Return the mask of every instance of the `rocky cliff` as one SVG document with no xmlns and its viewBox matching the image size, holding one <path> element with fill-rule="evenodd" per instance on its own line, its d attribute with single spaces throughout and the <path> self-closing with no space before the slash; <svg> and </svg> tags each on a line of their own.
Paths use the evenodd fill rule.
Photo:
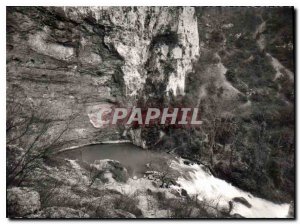
<svg viewBox="0 0 300 224">
<path fill-rule="evenodd" d="M 78 115 L 72 122 L 70 131 L 64 137 L 65 141 L 75 141 L 74 144 L 121 138 L 117 128 L 112 128 L 104 131 L 93 126 L 89 121 L 90 116 L 97 109 L 97 105 L 102 103 L 117 104 L 128 106 L 136 105 L 136 99 L 140 97 L 146 86 L 159 84 L 166 86 L 154 94 L 167 95 L 170 91 L 174 94 L 184 94 L 186 76 L 192 69 L 192 64 L 199 54 L 199 38 L 197 26 L 197 19 L 194 7 L 47 7 L 9 7 L 7 17 L 7 69 L 8 99 L 17 98 L 23 103 L 29 104 L 38 111 L 44 110 L 48 116 L 59 124 L 61 120 L 67 120 L 74 114 Z"/>
<path fill-rule="evenodd" d="M 293 38 L 293 10 L 289 8 L 150 7 L 7 7 L 7 103 L 21 105 L 22 111 L 8 110 L 8 115 L 12 115 L 20 120 L 31 117 L 30 138 L 39 133 L 44 124 L 52 123 L 47 138 L 55 138 L 67 122 L 69 130 L 62 134 L 58 148 L 62 148 L 110 140 L 131 139 L 135 144 L 145 147 L 171 151 L 177 154 L 202 161 L 211 167 L 217 176 L 230 181 L 239 187 L 271 199 L 285 200 L 294 194 L 294 85 Z M 100 104 L 129 106 L 179 106 L 186 105 L 200 108 L 203 124 L 200 128 L 186 130 L 155 127 L 141 129 L 118 127 L 100 128 L 93 122 L 93 118 Z"/>
</svg>

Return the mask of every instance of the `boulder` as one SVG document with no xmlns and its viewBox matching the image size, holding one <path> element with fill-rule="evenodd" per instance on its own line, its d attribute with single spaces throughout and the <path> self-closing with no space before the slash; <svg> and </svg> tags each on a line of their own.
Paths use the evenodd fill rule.
<svg viewBox="0 0 300 224">
<path fill-rule="evenodd" d="M 240 203 L 244 205 L 249 208 L 253 207 L 252 206 L 244 197 L 236 197 L 232 199 L 234 202 Z"/>
<path fill-rule="evenodd" d="M 93 164 L 89 165 L 97 171 L 102 173 L 102 177 L 100 174 L 99 179 L 104 178 L 109 181 L 113 181 L 114 180 L 118 182 L 127 182 L 129 176 L 128 172 L 126 168 L 122 166 L 122 164 L 117 161 L 113 160 L 105 159 L 107 160 L 96 160 Z M 112 178 L 113 180 L 110 179 Z"/>
<path fill-rule="evenodd" d="M 194 207 L 193 206 L 190 210 L 188 219 L 189 218 L 201 218 L 202 217 L 202 213 L 201 209 Z"/>
<path fill-rule="evenodd" d="M 7 202 L 8 216 L 11 218 L 23 217 L 27 215 L 35 212 L 39 210 L 41 206 L 39 193 L 28 188 L 24 188 L 14 187 L 7 190 Z"/>
<path fill-rule="evenodd" d="M 115 194 L 107 194 L 103 196 L 98 198 L 97 199 L 92 201 L 88 201 L 88 205 L 89 209 L 93 210 L 96 212 L 91 216 L 98 218 L 134 218 L 139 217 L 143 214 L 142 213 L 139 208 L 135 205 L 134 199 L 127 197 L 123 195 Z"/>
<path fill-rule="evenodd" d="M 185 189 L 181 189 L 181 195 L 186 197 L 187 195 L 188 197 L 188 194 L 186 190 Z"/>
<path fill-rule="evenodd" d="M 148 178 L 150 180 L 159 180 L 161 177 L 162 175 L 163 174 L 157 171 L 146 171 L 144 174 L 144 176 Z"/>
<path fill-rule="evenodd" d="M 191 161 L 185 160 L 182 162 L 186 165 L 193 165 L 193 163 Z"/>
</svg>

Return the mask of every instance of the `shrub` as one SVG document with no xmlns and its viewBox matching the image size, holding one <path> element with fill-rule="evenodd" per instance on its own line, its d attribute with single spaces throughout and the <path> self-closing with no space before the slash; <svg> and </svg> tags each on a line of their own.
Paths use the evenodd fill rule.
<svg viewBox="0 0 300 224">
<path fill-rule="evenodd" d="M 120 209 L 126 211 L 127 211 L 133 214 L 137 217 L 142 217 L 142 211 L 137 207 L 138 201 L 138 200 L 126 195 L 120 195 L 120 196 L 115 198 L 113 202 L 113 204 L 115 209 Z"/>
</svg>

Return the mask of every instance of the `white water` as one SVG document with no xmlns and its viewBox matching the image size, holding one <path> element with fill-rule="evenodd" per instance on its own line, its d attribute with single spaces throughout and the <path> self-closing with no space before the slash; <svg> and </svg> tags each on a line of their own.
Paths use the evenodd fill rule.
<svg viewBox="0 0 300 224">
<path fill-rule="evenodd" d="M 207 200 L 216 205 L 218 202 L 218 207 L 221 208 L 223 207 L 228 208 L 228 202 L 235 197 L 243 197 L 253 206 L 250 208 L 240 203 L 234 202 L 233 208 L 230 214 L 239 214 L 247 218 L 283 218 L 287 217 L 289 208 L 289 204 L 276 204 L 272 202 L 254 196 L 233 186 L 225 181 L 217 178 L 205 171 L 204 166 L 195 164 L 193 165 L 185 165 L 182 159 L 180 159 L 179 162 L 174 162 L 171 166 L 181 172 L 183 176 L 178 178 L 178 183 L 191 195 L 198 195 L 198 200 Z"/>
<path fill-rule="evenodd" d="M 217 178 L 210 174 L 203 165 L 186 165 L 183 163 L 184 159 L 176 159 L 171 155 L 141 149 L 131 144 L 101 144 L 82 147 L 82 149 L 66 151 L 60 155 L 68 158 L 69 159 L 77 159 L 92 163 L 96 160 L 110 159 L 119 161 L 121 163 L 128 169 L 130 175 L 133 176 L 140 177 L 139 181 L 145 181 L 142 177 L 147 168 L 145 164 L 160 160 L 158 158 L 165 159 L 166 163 L 171 160 L 171 168 L 179 172 L 179 177 L 176 182 L 181 186 L 170 186 L 179 191 L 183 188 L 187 191 L 190 196 L 197 195 L 198 200 L 208 202 L 209 205 L 218 209 L 224 209 L 228 211 L 229 207 L 229 201 L 232 201 L 236 197 L 242 197 L 248 201 L 252 206 L 250 208 L 238 202 L 233 202 L 233 208 L 230 214 L 239 214 L 247 218 L 284 218 L 288 216 L 289 204 L 277 204 L 254 196 L 233 186 L 225 181 Z M 133 190 L 142 187 L 137 185 L 137 181 L 132 179 L 126 186 Z"/>
</svg>

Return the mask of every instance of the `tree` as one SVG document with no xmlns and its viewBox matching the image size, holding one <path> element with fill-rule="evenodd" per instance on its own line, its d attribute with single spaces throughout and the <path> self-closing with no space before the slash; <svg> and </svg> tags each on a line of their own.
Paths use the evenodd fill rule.
<svg viewBox="0 0 300 224">
<path fill-rule="evenodd" d="M 62 137 L 69 129 L 70 125 L 77 115 L 76 116 L 73 112 L 69 120 L 63 121 L 61 125 L 58 125 L 55 120 L 52 120 L 50 115 L 46 109 L 38 112 L 34 108 L 30 103 L 26 102 L 21 103 L 21 101 L 14 98 L 9 98 L 7 105 L 6 133 L 7 155 L 7 186 L 20 186 L 25 179 L 36 169 L 41 166 L 43 160 L 47 158 L 55 149 L 62 145 Z M 41 108 L 39 105 L 37 108 Z"/>
</svg>

